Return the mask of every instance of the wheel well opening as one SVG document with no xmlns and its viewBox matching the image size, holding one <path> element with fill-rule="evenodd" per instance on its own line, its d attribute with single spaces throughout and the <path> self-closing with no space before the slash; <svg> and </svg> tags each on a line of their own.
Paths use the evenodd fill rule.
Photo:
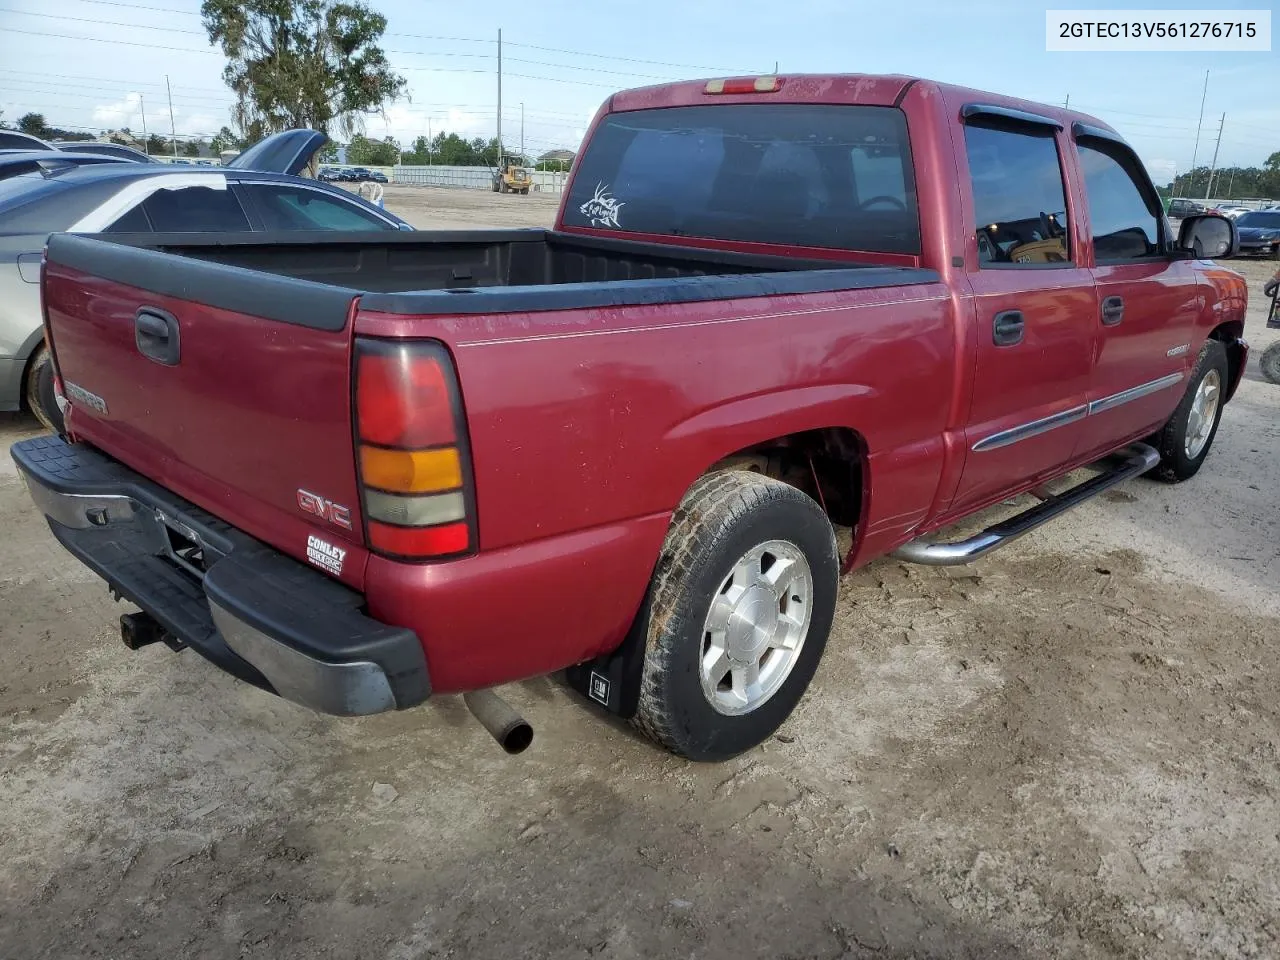
<svg viewBox="0 0 1280 960">
<path fill-rule="evenodd" d="M 865 442 L 853 429 L 834 427 L 800 432 L 770 439 L 739 450 L 714 463 L 708 470 L 740 469 L 761 473 L 797 487 L 821 504 L 833 524 L 855 528 L 862 510 L 865 460 Z"/>
</svg>

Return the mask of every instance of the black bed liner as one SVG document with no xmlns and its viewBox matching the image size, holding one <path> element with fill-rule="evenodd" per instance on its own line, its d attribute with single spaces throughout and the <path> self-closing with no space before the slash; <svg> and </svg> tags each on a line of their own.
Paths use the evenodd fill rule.
<svg viewBox="0 0 1280 960">
<path fill-rule="evenodd" d="M 94 238 L 61 234 L 50 237 L 49 260 L 101 278 L 220 308 L 323 329 L 342 329 L 355 296 L 366 309 L 409 315 L 439 315 L 543 311 L 787 295 L 940 282 L 937 272 L 920 268 L 867 266 L 824 260 L 718 251 L 659 243 L 590 238 L 539 229 L 384 233 L 112 234 Z"/>
</svg>

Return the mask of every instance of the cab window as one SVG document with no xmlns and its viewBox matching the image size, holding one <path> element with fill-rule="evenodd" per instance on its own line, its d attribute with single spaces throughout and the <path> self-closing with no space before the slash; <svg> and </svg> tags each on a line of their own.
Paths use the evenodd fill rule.
<svg viewBox="0 0 1280 960">
<path fill-rule="evenodd" d="M 1014 268 L 1060 265 L 1070 262 L 1069 226 L 1062 169 L 1053 129 L 1029 124 L 1006 125 L 979 117 L 965 125 L 965 138 L 976 223 L 975 228 L 981 267 Z"/>
</svg>

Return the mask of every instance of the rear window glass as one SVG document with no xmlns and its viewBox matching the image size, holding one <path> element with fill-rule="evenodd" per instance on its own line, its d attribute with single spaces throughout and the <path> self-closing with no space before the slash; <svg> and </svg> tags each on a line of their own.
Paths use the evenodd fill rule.
<svg viewBox="0 0 1280 960">
<path fill-rule="evenodd" d="M 75 182 L 54 174 L 47 177 L 36 172 L 0 181 L 0 233 L 10 234 L 64 231 L 104 201 L 121 187 L 119 182 Z"/>
<path fill-rule="evenodd" d="M 786 104 L 725 104 L 636 111 L 609 115 L 601 122 L 580 160 L 564 216 L 565 225 L 618 231 L 890 253 L 919 254 L 920 244 L 916 196 L 905 119 L 897 108 Z"/>
</svg>

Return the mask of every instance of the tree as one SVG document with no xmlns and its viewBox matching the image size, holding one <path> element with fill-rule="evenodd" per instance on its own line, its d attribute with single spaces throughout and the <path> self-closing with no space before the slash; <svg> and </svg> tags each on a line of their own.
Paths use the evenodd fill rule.
<svg viewBox="0 0 1280 960">
<path fill-rule="evenodd" d="M 388 21 L 360 0 L 202 0 L 201 14 L 210 42 L 219 44 L 229 60 L 222 77 L 238 98 L 233 114 L 238 124 L 255 141 L 261 134 L 305 126 L 328 134 L 333 127 L 348 137 L 362 129 L 362 115 L 382 108 L 404 95 L 407 81 L 393 71 L 379 43 Z"/>
<path fill-rule="evenodd" d="M 146 148 L 145 152 L 149 154 L 155 154 L 162 155 L 169 152 L 168 142 L 163 138 L 156 134 L 150 134 L 146 141 Z"/>
<path fill-rule="evenodd" d="M 21 116 L 17 122 L 18 130 L 29 135 L 43 138 L 47 138 L 50 132 L 43 115 L 38 113 L 31 112 Z"/>
<path fill-rule="evenodd" d="M 202 142 L 195 140 L 188 140 L 182 147 L 183 154 L 188 157 L 199 157 L 200 155 Z"/>
<path fill-rule="evenodd" d="M 246 142 L 225 125 L 212 138 L 210 142 L 211 151 L 216 155 L 220 155 L 224 150 L 244 150 Z"/>
<path fill-rule="evenodd" d="M 337 162 L 338 156 L 338 145 L 330 139 L 321 149 L 318 153 L 318 161 L 322 163 L 333 163 Z"/>
<path fill-rule="evenodd" d="M 369 166 L 393 166 L 398 162 L 400 155 L 400 145 L 393 139 L 388 137 L 381 141 L 373 140 L 357 134 L 352 139 L 346 150 L 346 159 L 349 164 Z"/>
</svg>

